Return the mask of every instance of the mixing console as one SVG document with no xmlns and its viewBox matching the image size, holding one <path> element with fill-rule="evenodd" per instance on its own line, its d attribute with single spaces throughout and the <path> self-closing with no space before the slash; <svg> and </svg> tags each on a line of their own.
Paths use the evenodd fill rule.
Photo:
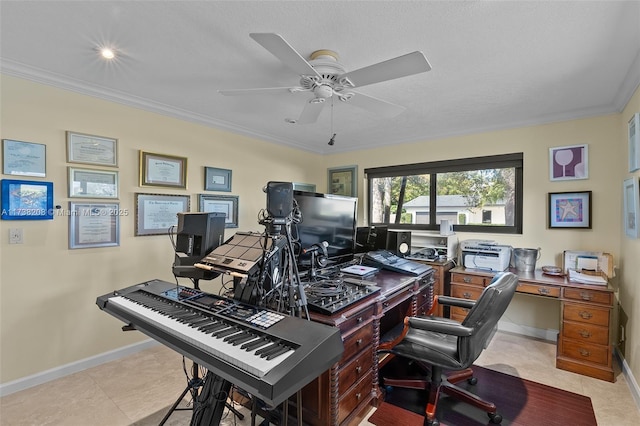
<svg viewBox="0 0 640 426">
<path fill-rule="evenodd" d="M 306 284 L 305 292 L 309 309 L 324 314 L 330 315 L 378 292 L 380 288 L 375 286 L 373 282 L 356 279 L 340 277 L 341 278 L 319 280 Z"/>
</svg>

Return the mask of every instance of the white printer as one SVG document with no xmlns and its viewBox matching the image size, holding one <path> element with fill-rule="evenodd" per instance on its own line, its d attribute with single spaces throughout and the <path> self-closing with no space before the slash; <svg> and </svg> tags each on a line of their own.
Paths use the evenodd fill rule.
<svg viewBox="0 0 640 426">
<path fill-rule="evenodd" d="M 466 268 L 486 269 L 493 271 L 504 271 L 509 267 L 512 249 L 511 246 L 499 245 L 495 241 L 485 240 L 465 240 L 460 242 L 460 247 L 462 264 Z"/>
</svg>

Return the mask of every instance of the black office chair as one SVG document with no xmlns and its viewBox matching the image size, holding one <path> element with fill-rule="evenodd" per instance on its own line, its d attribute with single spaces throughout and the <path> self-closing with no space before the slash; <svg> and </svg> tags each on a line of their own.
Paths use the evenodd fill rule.
<svg viewBox="0 0 640 426">
<path fill-rule="evenodd" d="M 517 277 L 514 273 L 504 272 L 496 275 L 476 301 L 445 296 L 437 296 L 434 303 L 471 309 L 462 323 L 449 319 L 431 316 L 413 317 L 405 317 L 403 333 L 391 342 L 380 344 L 379 352 L 392 354 L 409 359 L 430 371 L 430 378 L 422 379 L 403 379 L 383 378 L 383 385 L 429 390 L 429 394 L 425 412 L 425 425 L 436 426 L 439 422 L 436 417 L 436 408 L 440 391 L 486 411 L 492 423 L 496 424 L 502 422 L 502 416 L 498 413 L 495 405 L 456 385 L 464 379 L 475 385 L 477 379 L 473 378 L 473 372 L 470 367 L 488 344 L 497 328 L 497 324 L 513 297 L 518 283 Z"/>
</svg>

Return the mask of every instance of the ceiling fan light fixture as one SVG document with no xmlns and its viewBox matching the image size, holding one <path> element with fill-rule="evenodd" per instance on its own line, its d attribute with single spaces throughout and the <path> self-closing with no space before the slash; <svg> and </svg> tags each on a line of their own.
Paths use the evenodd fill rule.
<svg viewBox="0 0 640 426">
<path fill-rule="evenodd" d="M 103 59 L 111 60 L 115 58 L 116 54 L 115 50 L 112 48 L 104 46 L 105 47 L 101 47 L 97 48 L 97 50 L 100 55 Z"/>
</svg>

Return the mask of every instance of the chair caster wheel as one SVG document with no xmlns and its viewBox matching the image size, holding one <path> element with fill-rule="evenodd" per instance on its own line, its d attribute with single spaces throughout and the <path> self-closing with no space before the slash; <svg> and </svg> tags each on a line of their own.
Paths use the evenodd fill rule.
<svg viewBox="0 0 640 426">
<path fill-rule="evenodd" d="M 488 415 L 492 424 L 499 424 L 502 422 L 503 418 L 500 414 L 496 413 L 488 413 Z"/>
<path fill-rule="evenodd" d="M 467 378 L 467 382 L 471 385 L 473 385 L 477 384 L 477 380 L 478 381 L 476 377 L 472 377 L 468 379 Z"/>
</svg>

